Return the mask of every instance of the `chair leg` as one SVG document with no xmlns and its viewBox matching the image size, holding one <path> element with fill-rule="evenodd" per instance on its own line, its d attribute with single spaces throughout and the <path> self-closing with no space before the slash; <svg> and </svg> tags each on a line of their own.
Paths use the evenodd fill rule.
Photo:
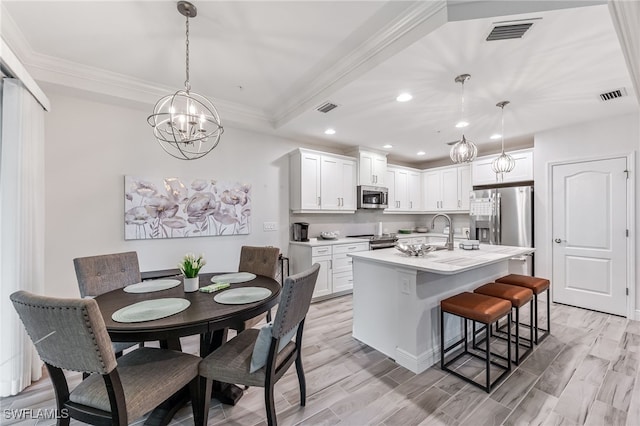
<svg viewBox="0 0 640 426">
<path fill-rule="evenodd" d="M 189 384 L 189 393 L 191 401 L 194 420 L 194 424 L 197 426 L 201 426 L 203 423 L 203 418 L 202 420 L 204 414 L 203 410 L 203 406 L 202 393 L 200 387 L 200 375 L 192 380 Z"/>
<path fill-rule="evenodd" d="M 202 400 L 200 405 L 201 413 L 202 413 L 200 417 L 202 421 L 202 426 L 207 426 L 208 422 L 208 418 L 212 391 L 212 387 L 213 381 L 204 377 L 200 377 L 199 382 L 201 398 Z"/>
<path fill-rule="evenodd" d="M 269 324 L 272 320 L 272 316 L 271 309 L 270 309 L 267 311 L 266 320 Z"/>
<path fill-rule="evenodd" d="M 302 362 L 301 355 L 299 351 L 295 361 L 296 369 L 298 378 L 300 391 L 300 405 L 305 407 L 306 403 L 306 382 Z"/>
<path fill-rule="evenodd" d="M 277 426 L 276 413 L 274 399 L 274 384 L 268 379 L 265 388 L 265 404 L 267 419 L 268 426 Z"/>
</svg>

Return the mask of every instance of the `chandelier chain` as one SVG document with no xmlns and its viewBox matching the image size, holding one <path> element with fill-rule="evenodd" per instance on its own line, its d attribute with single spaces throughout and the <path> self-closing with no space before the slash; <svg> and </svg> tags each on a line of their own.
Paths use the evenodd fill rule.
<svg viewBox="0 0 640 426">
<path fill-rule="evenodd" d="M 191 87 L 190 86 L 190 77 L 189 72 L 190 74 L 189 61 L 189 17 L 187 14 L 186 19 L 186 40 L 185 44 L 186 50 L 186 73 L 185 88 L 187 93 L 189 93 Z"/>
</svg>

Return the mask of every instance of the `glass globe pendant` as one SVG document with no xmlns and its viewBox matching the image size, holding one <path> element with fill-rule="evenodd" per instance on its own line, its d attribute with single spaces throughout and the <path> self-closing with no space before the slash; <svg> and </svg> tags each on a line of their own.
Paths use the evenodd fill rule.
<svg viewBox="0 0 640 426">
<path fill-rule="evenodd" d="M 468 163 L 474 160 L 477 155 L 477 147 L 473 142 L 466 140 L 464 133 L 462 139 L 452 146 L 450 153 L 450 157 L 453 162 L 457 164 Z M 457 83 L 461 83 L 462 88 L 461 113 L 461 118 L 456 127 L 460 128 L 468 126 L 468 122 L 465 120 L 464 113 L 464 83 L 470 78 L 470 74 L 463 74 L 456 77 L 454 81 Z"/>
<path fill-rule="evenodd" d="M 510 172 L 514 169 L 515 165 L 515 161 L 513 157 L 505 153 L 504 148 L 504 107 L 511 102 L 508 101 L 501 101 L 495 105 L 501 108 L 501 128 L 502 126 L 501 135 L 501 155 L 494 159 L 492 163 L 492 169 L 496 174 L 496 178 L 500 177 L 499 181 L 504 179 L 504 173 Z"/>
<path fill-rule="evenodd" d="M 179 12 L 186 17 L 186 72 L 185 89 L 163 97 L 155 105 L 153 114 L 148 117 L 147 121 L 153 128 L 155 137 L 165 151 L 177 159 L 191 160 L 200 158 L 212 151 L 217 145 L 224 130 L 221 124 L 219 115 L 215 107 L 207 98 L 192 91 L 189 79 L 189 18 L 197 16 L 197 10 L 194 5 L 186 1 L 179 1 L 177 7 Z"/>
</svg>

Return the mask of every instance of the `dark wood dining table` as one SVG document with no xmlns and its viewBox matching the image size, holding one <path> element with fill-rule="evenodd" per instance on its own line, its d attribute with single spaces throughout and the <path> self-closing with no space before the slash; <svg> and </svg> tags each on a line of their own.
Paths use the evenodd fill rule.
<svg viewBox="0 0 640 426">
<path fill-rule="evenodd" d="M 266 312 L 278 303 L 281 287 L 277 281 L 269 277 L 257 275 L 255 279 L 245 282 L 231 284 L 230 288 L 249 287 L 261 287 L 269 289 L 272 293 L 267 298 L 253 303 L 231 305 L 217 303 L 213 298 L 219 292 L 207 293 L 199 291 L 185 292 L 182 284 L 170 289 L 144 293 L 129 293 L 119 289 L 95 297 L 103 317 L 108 333 L 113 341 L 127 341 L 131 342 L 160 341 L 161 347 L 177 350 L 181 350 L 179 337 L 200 335 L 200 354 L 203 358 L 226 342 L 228 329 L 240 327 L 245 321 Z M 112 314 L 122 308 L 138 302 L 161 298 L 183 298 L 192 302 L 187 309 L 171 316 L 155 320 L 130 323 L 115 322 L 112 318 Z M 224 403 L 235 404 L 242 394 L 241 390 L 234 386 L 220 385 L 215 397 Z M 176 410 L 166 407 L 153 414 L 150 423 L 166 424 L 167 418 L 171 418 Z M 222 273 L 208 273 L 199 275 L 199 286 L 203 287 L 211 284 L 211 278 Z M 180 405 L 175 400 L 166 405 Z M 173 278 L 182 280 L 181 276 Z"/>
</svg>

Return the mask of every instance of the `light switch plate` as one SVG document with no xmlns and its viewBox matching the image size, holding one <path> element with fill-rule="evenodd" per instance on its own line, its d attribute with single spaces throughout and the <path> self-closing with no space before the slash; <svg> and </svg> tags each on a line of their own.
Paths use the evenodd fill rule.
<svg viewBox="0 0 640 426">
<path fill-rule="evenodd" d="M 263 231 L 277 231 L 278 229 L 278 223 L 276 222 L 264 222 L 263 225 Z"/>
</svg>

